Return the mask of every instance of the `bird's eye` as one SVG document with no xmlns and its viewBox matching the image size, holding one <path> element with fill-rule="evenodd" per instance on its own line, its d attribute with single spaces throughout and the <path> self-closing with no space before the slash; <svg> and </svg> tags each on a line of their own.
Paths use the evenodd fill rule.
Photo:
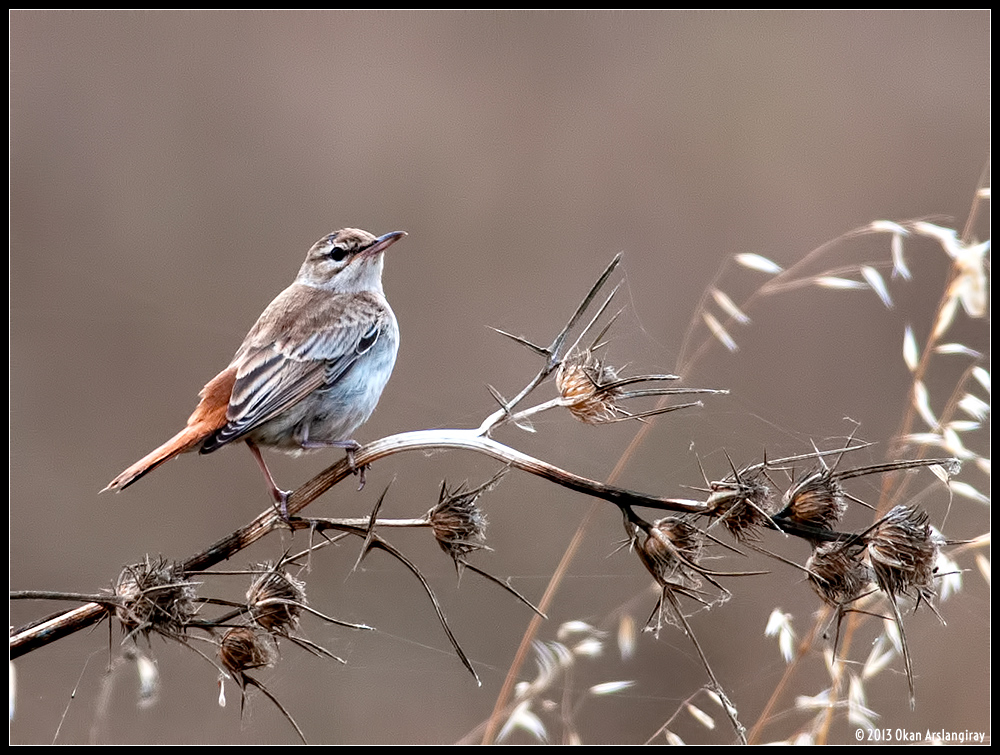
<svg viewBox="0 0 1000 755">
<path fill-rule="evenodd" d="M 347 248 L 335 245 L 328 251 L 328 256 L 337 262 L 343 261 L 348 256 L 349 252 Z"/>
</svg>

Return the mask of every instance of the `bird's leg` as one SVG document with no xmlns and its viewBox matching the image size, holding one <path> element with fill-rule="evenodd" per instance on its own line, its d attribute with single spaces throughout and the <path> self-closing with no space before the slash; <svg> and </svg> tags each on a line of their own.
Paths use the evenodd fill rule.
<svg viewBox="0 0 1000 755">
<path fill-rule="evenodd" d="M 255 443 L 247 439 L 245 442 L 256 460 L 261 470 L 264 475 L 272 497 L 281 517 L 286 522 L 290 521 L 287 510 L 287 502 L 290 491 L 284 491 L 278 488 L 267 466 L 259 449 Z"/>
<path fill-rule="evenodd" d="M 354 439 L 349 439 L 341 441 L 328 441 L 324 442 L 312 441 L 307 438 L 301 441 L 301 445 L 303 449 L 318 449 L 330 447 L 346 448 L 347 460 L 352 472 L 359 476 L 359 483 L 358 492 L 364 488 L 366 480 L 365 474 L 369 464 L 358 466 L 355 461 L 354 453 L 363 446 Z"/>
</svg>

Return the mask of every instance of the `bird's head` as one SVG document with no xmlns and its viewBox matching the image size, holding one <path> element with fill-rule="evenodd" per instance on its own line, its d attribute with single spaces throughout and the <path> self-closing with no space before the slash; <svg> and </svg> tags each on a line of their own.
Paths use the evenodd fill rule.
<svg viewBox="0 0 1000 755">
<path fill-rule="evenodd" d="M 382 290 L 381 277 L 383 266 L 382 254 L 387 248 L 408 234 L 401 231 L 394 231 L 378 237 L 366 231 L 353 228 L 346 228 L 323 237 L 311 247 L 296 279 L 298 283 L 342 293 Z"/>
</svg>

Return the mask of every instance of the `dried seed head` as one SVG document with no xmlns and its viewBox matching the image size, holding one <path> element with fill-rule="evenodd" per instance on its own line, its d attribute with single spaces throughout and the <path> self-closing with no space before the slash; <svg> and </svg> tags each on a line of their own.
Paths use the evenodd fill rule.
<svg viewBox="0 0 1000 755">
<path fill-rule="evenodd" d="M 302 611 L 302 604 L 306 603 L 304 583 L 283 570 L 269 563 L 264 563 L 255 569 L 261 571 L 247 592 L 247 603 L 250 608 L 250 616 L 259 626 L 269 632 L 284 635 L 295 628 Z"/>
<path fill-rule="evenodd" d="M 895 507 L 872 529 L 867 538 L 867 551 L 878 586 L 893 599 L 898 595 L 908 595 L 916 599 L 930 600 L 935 596 L 934 577 L 938 547 L 929 524 L 927 513 L 917 508 L 900 505 Z"/>
<path fill-rule="evenodd" d="M 480 495 L 493 487 L 499 480 L 503 471 L 485 484 L 469 491 L 464 484 L 451 491 L 447 489 L 447 483 L 443 482 L 438 502 L 428 513 L 434 535 L 442 549 L 455 560 L 471 552 L 484 548 L 485 537 L 486 517 L 482 510 L 476 505 Z"/>
<path fill-rule="evenodd" d="M 637 552 L 643 564 L 661 586 L 669 584 L 691 587 L 697 587 L 700 583 L 697 573 L 697 566 L 703 551 L 704 535 L 698 528 L 676 517 L 667 517 L 654 523 L 645 534 L 645 539 L 638 543 Z"/>
<path fill-rule="evenodd" d="M 719 518 L 737 541 L 760 541 L 760 530 L 769 525 L 769 517 L 772 512 L 772 493 L 770 487 L 762 481 L 763 470 L 750 477 L 743 472 L 735 474 L 735 479 L 710 483 L 711 492 L 706 503 L 711 518 Z"/>
<path fill-rule="evenodd" d="M 590 351 L 570 353 L 560 364 L 556 376 L 556 385 L 563 399 L 563 403 L 576 418 L 588 424 L 599 424 L 615 420 L 624 415 L 616 404 L 621 390 L 609 386 L 619 379 L 617 373 L 613 368 L 606 366 Z"/>
<path fill-rule="evenodd" d="M 842 606 L 860 597 L 872 582 L 872 572 L 863 561 L 864 547 L 856 543 L 849 544 L 841 542 L 825 542 L 817 544 L 806 564 L 809 574 L 808 579 L 813 589 L 825 603 L 835 607 Z"/>
<path fill-rule="evenodd" d="M 847 507 L 844 491 L 841 485 L 828 468 L 824 467 L 811 473 L 794 484 L 786 493 L 784 497 L 785 507 L 781 515 L 797 523 L 821 529 L 829 529 L 843 517 Z"/>
<path fill-rule="evenodd" d="M 194 584 L 189 581 L 180 565 L 159 558 L 152 562 L 148 556 L 144 562 L 126 567 L 119 576 L 114 589 L 114 594 L 121 602 L 116 609 L 116 615 L 127 633 L 141 632 L 147 635 L 154 631 L 174 638 L 183 634 L 189 622 L 196 614 L 195 600 L 197 596 Z"/>
<path fill-rule="evenodd" d="M 652 398 L 686 394 L 728 393 L 724 390 L 695 388 L 663 388 L 660 384 L 680 379 L 675 375 L 657 374 L 620 377 L 617 370 L 605 364 L 593 353 L 600 345 L 584 351 L 572 349 L 560 362 L 556 375 L 556 385 L 560 393 L 558 404 L 566 407 L 578 419 L 591 425 L 631 420 L 638 420 L 678 410 L 702 405 L 700 401 L 668 405 L 662 401 L 655 407 L 646 411 L 630 412 L 623 407 L 624 403 L 633 399 Z"/>
<path fill-rule="evenodd" d="M 246 671 L 271 665 L 274 659 L 274 648 L 267 640 L 267 636 L 257 632 L 248 627 L 234 627 L 225 632 L 219 646 L 219 657 L 223 667 L 239 680 Z"/>
</svg>

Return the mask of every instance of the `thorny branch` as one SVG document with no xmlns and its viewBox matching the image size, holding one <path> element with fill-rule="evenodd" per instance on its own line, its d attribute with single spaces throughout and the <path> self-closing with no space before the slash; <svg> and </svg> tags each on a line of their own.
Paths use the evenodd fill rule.
<svg viewBox="0 0 1000 755">
<path fill-rule="evenodd" d="M 367 519 L 303 519 L 295 516 L 333 486 L 376 461 L 407 451 L 466 450 L 493 458 L 505 465 L 618 507 L 623 516 L 630 544 L 663 591 L 650 623 L 658 630 L 665 614 L 689 635 L 741 741 L 745 741 L 744 729 L 689 625 L 680 598 L 707 606 L 714 602 L 699 586 L 704 579 L 725 598 L 729 593 L 717 579 L 752 573 L 712 571 L 699 564 L 705 545 L 721 542 L 689 522 L 694 517 L 706 517 L 755 549 L 761 529 L 778 530 L 813 543 L 815 554 L 804 569 L 820 597 L 841 612 L 871 581 L 866 572 L 845 588 L 839 569 L 858 571 L 862 554 L 869 553 L 879 587 L 891 595 L 912 595 L 928 601 L 933 593 L 927 564 L 935 545 L 921 527 L 927 517 L 908 509 L 895 515 L 894 526 L 874 527 L 863 533 L 842 533 L 835 528 L 849 501 L 861 502 L 844 490 L 842 482 L 854 477 L 920 467 L 954 467 L 955 459 L 908 460 L 838 471 L 823 459 L 864 447 L 862 443 L 749 465 L 707 485 L 705 500 L 657 496 L 591 480 L 524 453 L 491 437 L 507 424 L 532 432 L 530 417 L 561 407 L 583 422 L 597 424 L 647 418 L 702 403 L 668 404 L 667 397 L 691 394 L 725 394 L 726 390 L 663 386 L 680 378 L 673 375 L 622 376 L 600 356 L 605 336 L 620 312 L 611 316 L 586 346 L 581 345 L 600 324 L 619 288 L 613 288 L 572 343 L 568 341 L 621 261 L 614 257 L 564 327 L 546 348 L 525 338 L 497 331 L 545 360 L 536 375 L 509 401 L 490 389 L 500 406 L 476 428 L 409 431 L 383 438 L 353 451 L 353 459 L 338 461 L 290 494 L 287 503 L 287 523 L 270 507 L 253 521 L 179 564 L 147 563 L 127 568 L 111 596 L 60 596 L 86 604 L 29 624 L 10 634 L 10 655 L 12 660 L 114 614 L 130 636 L 154 631 L 181 641 L 189 627 L 213 632 L 229 626 L 219 644 L 221 664 L 242 688 L 254 685 L 268 696 L 302 735 L 288 712 L 248 671 L 271 664 L 270 645 L 283 637 L 312 652 L 333 657 L 329 652 L 291 633 L 303 610 L 335 622 L 307 606 L 295 579 L 282 570 L 324 543 L 261 571 L 284 594 L 260 596 L 254 587 L 247 603 L 214 620 L 195 619 L 193 606 L 198 600 L 188 577 L 228 559 L 277 528 L 307 529 L 316 535 L 332 529 L 363 540 L 359 562 L 372 550 L 383 550 L 407 568 L 420 581 L 457 655 L 477 680 L 476 672 L 452 632 L 430 585 L 414 563 L 376 531 L 394 527 L 430 527 L 460 573 L 465 567 L 500 585 L 540 615 L 544 615 L 508 584 L 472 565 L 467 556 L 485 546 L 474 500 L 498 483 L 500 475 L 474 490 L 442 488 L 441 501 L 423 517 L 403 520 L 377 518 L 385 492 Z M 778 512 L 772 507 L 770 474 L 806 459 L 819 466 L 789 486 Z M 559 396 L 529 406 L 523 404 L 552 375 Z M 659 398 L 656 408 L 636 411 L 624 408 L 628 401 Z M 919 576 L 899 565 L 918 551 L 921 560 Z M 650 523 L 636 509 L 670 512 L 669 516 Z M 41 598 L 42 594 L 24 592 L 11 598 Z M 229 625 L 248 615 L 254 623 Z M 912 692 L 912 674 L 907 654 L 906 669 Z"/>
<path fill-rule="evenodd" d="M 505 464 L 581 493 L 603 499 L 619 507 L 638 506 L 685 513 L 703 513 L 704 505 L 698 501 L 649 495 L 600 483 L 572 473 L 518 451 L 489 437 L 491 432 L 510 421 L 518 423 L 533 414 L 560 406 L 572 406 L 573 400 L 562 398 L 514 414 L 515 409 L 564 362 L 566 354 L 563 350 L 570 331 L 580 320 L 620 262 L 618 255 L 607 268 L 560 333 L 548 348 L 540 348 L 523 339 L 513 337 L 546 357 L 545 365 L 520 393 L 488 418 L 476 429 L 448 429 L 407 432 L 377 440 L 355 451 L 353 468 L 346 458 L 337 462 L 291 493 L 287 503 L 288 515 L 294 516 L 338 483 L 376 461 L 406 451 L 425 451 L 439 449 L 464 449 L 490 456 Z M 9 644 L 12 659 L 62 638 L 101 620 L 108 613 L 101 603 L 91 602 L 72 610 L 42 619 L 12 632 Z M 181 563 L 179 568 L 185 573 L 202 571 L 230 558 L 284 524 L 270 508 L 251 522 Z M 608 371 L 599 369 L 591 376 L 589 365 L 583 365 L 585 379 L 592 381 L 594 391 L 609 406 L 623 399 L 633 398 L 637 392 L 622 392 L 621 387 L 648 380 L 676 379 L 672 376 L 653 376 L 601 383 Z M 725 391 L 690 389 L 647 389 L 638 397 L 684 393 L 719 393 Z M 614 296 L 613 291 L 583 332 L 588 332 Z M 596 342 L 587 355 L 602 345 Z"/>
</svg>

